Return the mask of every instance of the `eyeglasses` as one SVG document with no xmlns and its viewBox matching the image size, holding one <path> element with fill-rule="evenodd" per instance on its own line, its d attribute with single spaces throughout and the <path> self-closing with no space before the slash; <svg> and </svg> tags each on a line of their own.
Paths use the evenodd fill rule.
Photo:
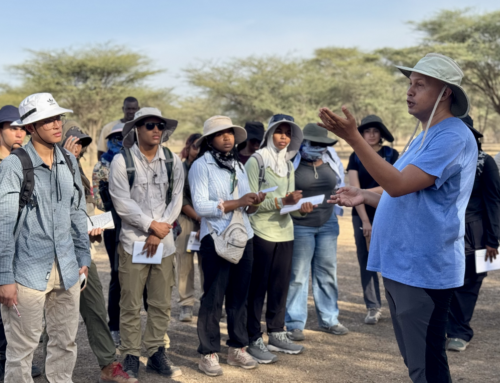
<svg viewBox="0 0 500 383">
<path fill-rule="evenodd" d="M 271 124 L 278 121 L 286 120 L 292 122 L 294 122 L 294 118 L 291 116 L 283 114 L 277 114 L 272 116 L 269 122 L 269 124 Z"/>
<path fill-rule="evenodd" d="M 61 122 L 64 120 L 65 116 L 66 115 L 59 115 L 57 116 L 56 116 L 39 121 L 44 130 L 48 130 L 52 129 L 55 122 Z"/>
<path fill-rule="evenodd" d="M 159 128 L 158 129 L 159 131 L 163 131 L 166 129 L 166 125 L 164 122 L 156 123 L 150 122 L 145 124 L 146 129 L 150 131 L 154 130 L 155 126 Z"/>
</svg>

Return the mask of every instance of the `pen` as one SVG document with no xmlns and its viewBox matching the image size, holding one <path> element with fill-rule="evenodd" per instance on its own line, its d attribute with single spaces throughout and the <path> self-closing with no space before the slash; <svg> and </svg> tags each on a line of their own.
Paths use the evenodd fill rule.
<svg viewBox="0 0 500 383">
<path fill-rule="evenodd" d="M 14 308 L 18 316 L 18 317 L 22 317 L 21 316 L 16 305 L 14 304 L 13 303 L 13 308 Z"/>
</svg>

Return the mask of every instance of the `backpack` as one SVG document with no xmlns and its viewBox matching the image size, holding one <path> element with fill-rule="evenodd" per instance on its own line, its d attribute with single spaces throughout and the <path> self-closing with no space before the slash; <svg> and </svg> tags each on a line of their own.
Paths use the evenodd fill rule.
<svg viewBox="0 0 500 383">
<path fill-rule="evenodd" d="M 25 149 L 21 147 L 11 152 L 11 153 L 19 158 L 23 168 L 23 181 L 21 186 L 19 198 L 18 221 L 25 206 L 30 202 L 34 208 L 37 202 L 32 199 L 35 185 L 34 168 L 31 159 Z M 79 196 L 77 210 L 80 206 L 80 204 L 83 194 L 82 190 L 75 181 L 75 175 L 76 173 L 67 151 L 58 144 L 56 145 L 60 150 L 71 173 L 73 177 L 73 182 L 74 186 L 78 191 Z"/>
<path fill-rule="evenodd" d="M 116 242 L 119 242 L 119 235 L 121 227 L 121 220 L 114 207 L 109 192 L 109 182 L 101 180 L 99 184 L 99 191 L 106 211 L 111 211 L 114 221 L 116 232 Z M 165 164 L 169 178 L 169 184 L 166 199 L 166 206 L 170 203 L 172 197 L 173 183 L 173 163 L 174 159 L 171 150 L 165 147 L 162 147 L 166 159 Z M 135 178 L 135 165 L 133 156 L 131 152 L 130 148 L 122 147 L 120 152 L 123 156 L 125 162 L 130 190 L 132 188 Z M 176 219 L 173 225 L 172 231 L 175 240 L 182 230 L 180 225 Z"/>
<path fill-rule="evenodd" d="M 261 190 L 261 187 L 263 183 L 268 183 L 265 179 L 265 168 L 264 164 L 263 159 L 260 153 L 255 153 L 250 157 L 254 157 L 257 161 L 259 167 L 258 186 L 258 190 L 257 192 Z M 288 182 L 287 189 L 287 193 L 289 192 L 290 188 L 289 188 L 291 168 L 293 166 L 291 162 L 287 161 L 288 170 L 287 173 L 287 178 Z"/>
</svg>

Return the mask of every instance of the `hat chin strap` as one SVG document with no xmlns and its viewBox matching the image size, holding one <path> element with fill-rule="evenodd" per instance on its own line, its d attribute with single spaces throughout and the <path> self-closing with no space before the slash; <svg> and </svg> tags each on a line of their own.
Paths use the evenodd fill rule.
<svg viewBox="0 0 500 383">
<path fill-rule="evenodd" d="M 442 89 L 435 103 L 429 119 L 427 123 L 422 141 L 420 146 L 418 150 L 417 151 L 421 149 L 425 140 L 427 133 L 433 118 L 438 105 L 444 93 L 448 86 L 446 84 Z M 401 155 L 405 153 L 413 139 L 419 126 L 420 122 L 421 121 L 417 120 L 417 123 L 413 132 L 403 151 Z"/>
</svg>

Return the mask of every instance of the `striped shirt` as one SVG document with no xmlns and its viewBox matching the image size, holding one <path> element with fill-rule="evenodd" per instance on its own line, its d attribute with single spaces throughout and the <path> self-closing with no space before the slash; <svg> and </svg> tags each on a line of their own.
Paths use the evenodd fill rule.
<svg viewBox="0 0 500 383">
<path fill-rule="evenodd" d="M 231 183 L 232 181 L 231 172 L 226 169 L 221 169 L 217 164 L 210 153 L 206 152 L 205 154 L 194 162 L 189 172 L 189 181 L 193 206 L 197 214 L 202 217 L 200 229 L 200 240 L 209 233 L 207 225 L 207 220 L 211 225 L 213 230 L 219 235 L 227 228 L 232 218 L 233 212 L 224 213 L 218 208 L 219 200 L 233 200 L 233 196 L 231 193 Z M 241 171 L 240 166 L 235 165 L 239 197 L 251 192 L 247 176 L 243 166 Z M 253 238 L 254 233 L 249 221 L 247 214 L 243 214 L 243 218 L 249 239 Z"/>
<path fill-rule="evenodd" d="M 41 291 L 45 290 L 54 261 L 57 260 L 64 288 L 69 289 L 77 283 L 79 278 L 79 267 L 91 265 L 90 248 L 85 211 L 85 195 L 78 201 L 78 191 L 74 188 L 73 177 L 60 150 L 56 148 L 52 170 L 43 162 L 30 141 L 24 148 L 30 157 L 34 167 L 35 185 L 32 201 L 26 205 L 20 218 L 17 241 L 14 232 L 18 214 L 19 195 L 23 179 L 23 169 L 18 156 L 10 155 L 0 163 L 0 244 L 0 285 L 18 283 L 29 288 Z M 75 181 L 83 192 L 81 178 L 76 159 L 70 155 L 75 172 Z"/>
</svg>

